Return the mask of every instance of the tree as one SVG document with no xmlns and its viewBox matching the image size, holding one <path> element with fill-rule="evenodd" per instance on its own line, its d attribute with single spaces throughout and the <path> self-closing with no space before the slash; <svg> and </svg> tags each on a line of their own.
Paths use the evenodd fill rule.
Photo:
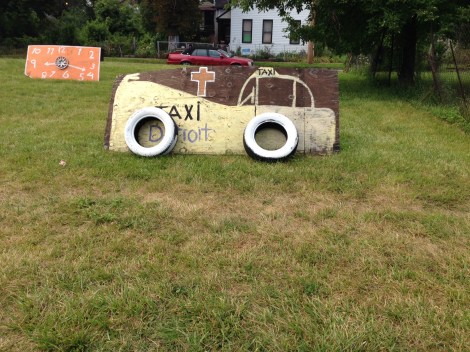
<svg viewBox="0 0 470 352">
<path fill-rule="evenodd" d="M 96 0 L 94 7 L 95 16 L 97 20 L 106 23 L 110 33 L 125 35 L 133 35 L 137 36 L 143 32 L 141 16 L 136 7 L 128 1 L 112 0 Z"/>
<path fill-rule="evenodd" d="M 20 47 L 33 43 L 45 43 L 52 44 L 59 42 L 72 44 L 77 43 L 77 38 L 76 34 L 81 25 L 87 20 L 93 0 L 2 0 L 0 3 L 0 44 L 12 45 Z"/>
<path fill-rule="evenodd" d="M 197 0 L 141 0 L 140 3 L 144 24 L 148 30 L 158 33 L 164 33 L 168 36 L 183 36 L 187 38 L 192 38 L 197 32 L 200 21 L 199 1 Z"/>
<path fill-rule="evenodd" d="M 85 11 L 80 8 L 72 7 L 62 12 L 61 16 L 57 18 L 50 16 L 48 18 L 48 22 L 42 32 L 42 39 L 49 44 L 70 45 L 81 45 L 80 30 L 86 23 L 88 18 Z"/>
<path fill-rule="evenodd" d="M 312 0 L 232 0 L 231 4 L 246 9 L 256 6 L 259 10 L 278 8 L 278 13 L 289 21 L 289 12 L 298 11 L 303 7 L 310 9 L 311 17 L 315 19 L 315 26 L 305 25 L 293 30 L 304 41 L 310 40 L 323 42 L 338 53 L 369 54 L 376 61 L 380 59 L 380 54 L 385 47 L 392 48 L 398 53 L 398 73 L 400 81 L 405 84 L 413 84 L 416 72 L 416 61 L 419 47 L 424 47 L 429 38 L 430 31 L 437 32 L 448 31 L 463 21 L 470 21 L 468 14 L 470 7 L 467 0 Z"/>
<path fill-rule="evenodd" d="M 132 1 L 110 0 L 95 0 L 92 4 L 94 19 L 89 20 L 83 28 L 81 33 L 83 41 L 87 45 L 101 46 L 107 55 L 121 55 L 133 53 L 135 52 L 137 42 L 144 33 L 140 12 L 138 7 Z"/>
<path fill-rule="evenodd" d="M 59 1 L 35 0 L 4 0 L 0 2 L 0 32 L 2 41 L 8 40 L 13 43 L 20 43 L 26 38 L 37 37 L 41 32 L 42 28 L 45 24 L 47 15 L 55 16 L 60 14 L 64 8 L 63 4 Z"/>
</svg>

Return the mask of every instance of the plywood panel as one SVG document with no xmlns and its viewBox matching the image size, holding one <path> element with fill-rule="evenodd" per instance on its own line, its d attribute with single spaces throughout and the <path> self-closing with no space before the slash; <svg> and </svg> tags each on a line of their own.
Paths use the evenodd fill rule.
<svg viewBox="0 0 470 352">
<path fill-rule="evenodd" d="M 32 78 L 51 79 L 68 80 L 91 81 L 98 81 L 100 72 L 100 48 L 96 47 L 64 46 L 54 45 L 30 45 L 28 48 L 24 74 Z"/>
<path fill-rule="evenodd" d="M 260 68 L 215 67 L 205 68 L 186 68 L 181 69 L 138 73 L 118 78 L 115 83 L 109 111 L 108 124 L 105 136 L 105 146 L 111 150 L 120 151 L 128 151 L 124 138 L 125 125 L 130 116 L 140 109 L 147 107 L 157 107 L 163 109 L 172 117 L 179 127 L 178 141 L 173 151 L 175 153 L 213 154 L 244 154 L 243 135 L 245 127 L 254 116 L 267 112 L 275 112 L 287 116 L 294 122 L 299 134 L 298 153 L 329 154 L 339 149 L 339 117 L 337 73 L 333 71 Z M 139 143 L 147 147 L 155 144 L 161 134 L 161 127 L 155 119 L 144 125 L 139 133 Z M 198 81 L 201 72 L 204 82 Z"/>
</svg>

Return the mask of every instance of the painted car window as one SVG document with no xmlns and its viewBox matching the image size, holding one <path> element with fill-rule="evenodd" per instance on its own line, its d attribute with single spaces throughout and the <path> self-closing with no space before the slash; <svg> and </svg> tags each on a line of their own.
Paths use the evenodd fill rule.
<svg viewBox="0 0 470 352">
<path fill-rule="evenodd" d="M 240 94 L 238 106 L 251 105 L 271 105 L 297 107 L 314 106 L 314 102 L 312 92 L 305 83 L 297 79 L 289 78 L 272 77 L 270 78 L 261 78 L 257 79 L 255 77 L 247 80 Z M 292 83 L 289 90 L 289 84 L 282 84 L 281 81 Z"/>
</svg>

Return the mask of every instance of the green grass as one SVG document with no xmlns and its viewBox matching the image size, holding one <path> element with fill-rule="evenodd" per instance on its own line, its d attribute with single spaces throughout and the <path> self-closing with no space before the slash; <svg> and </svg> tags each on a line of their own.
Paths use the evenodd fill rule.
<svg viewBox="0 0 470 352">
<path fill-rule="evenodd" d="M 344 63 L 317 63 L 309 64 L 305 62 L 300 62 L 296 63 L 286 62 L 264 61 L 255 61 L 255 66 L 260 67 L 287 67 L 310 68 L 319 68 L 332 69 L 336 69 L 340 70 L 344 68 Z"/>
<path fill-rule="evenodd" d="M 163 64 L 104 59 L 99 83 L 31 80 L 23 75 L 24 59 L 0 59 L 0 76 L 2 80 L 0 146 L 0 351 L 207 351 L 466 351 L 470 345 L 470 284 L 469 278 L 470 222 L 470 138 L 462 130 L 435 117 L 431 112 L 370 84 L 360 76 L 341 73 L 341 153 L 326 157 L 298 156 L 288 163 L 268 164 L 255 162 L 246 156 L 172 156 L 149 159 L 103 150 L 103 139 L 112 84 L 118 74 L 167 68 Z"/>
<path fill-rule="evenodd" d="M 433 78 L 431 72 L 421 72 L 418 79 L 413 87 L 404 87 L 398 83 L 398 75 L 394 74 L 391 77 L 391 87 L 385 88 L 392 96 L 411 103 L 418 109 L 428 111 L 441 119 L 453 124 L 458 125 L 465 133 L 470 133 L 470 106 L 462 98 L 461 89 L 455 71 L 448 71 L 439 73 L 440 85 L 439 94 L 435 89 L 433 83 Z M 377 72 L 374 83 L 378 88 L 382 89 L 389 84 L 389 80 L 388 73 L 382 72 Z M 460 72 L 463 91 L 466 92 L 467 98 L 470 91 L 470 76 L 469 72 Z"/>
</svg>

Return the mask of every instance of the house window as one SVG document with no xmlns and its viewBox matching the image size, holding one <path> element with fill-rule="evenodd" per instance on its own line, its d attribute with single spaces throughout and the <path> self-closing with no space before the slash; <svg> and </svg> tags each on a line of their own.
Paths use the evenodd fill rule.
<svg viewBox="0 0 470 352">
<path fill-rule="evenodd" d="M 250 19 L 245 19 L 243 20 L 242 39 L 242 43 L 252 43 L 252 20 Z"/>
<path fill-rule="evenodd" d="M 290 35 L 290 44 L 300 44 L 300 37 L 296 34 L 291 32 Z M 293 24 L 293 29 L 297 29 L 301 27 L 301 22 L 300 20 L 296 20 L 294 26 Z"/>
<path fill-rule="evenodd" d="M 271 44 L 272 42 L 273 24 L 273 20 L 263 20 L 263 30 L 262 43 L 265 44 Z"/>
</svg>

